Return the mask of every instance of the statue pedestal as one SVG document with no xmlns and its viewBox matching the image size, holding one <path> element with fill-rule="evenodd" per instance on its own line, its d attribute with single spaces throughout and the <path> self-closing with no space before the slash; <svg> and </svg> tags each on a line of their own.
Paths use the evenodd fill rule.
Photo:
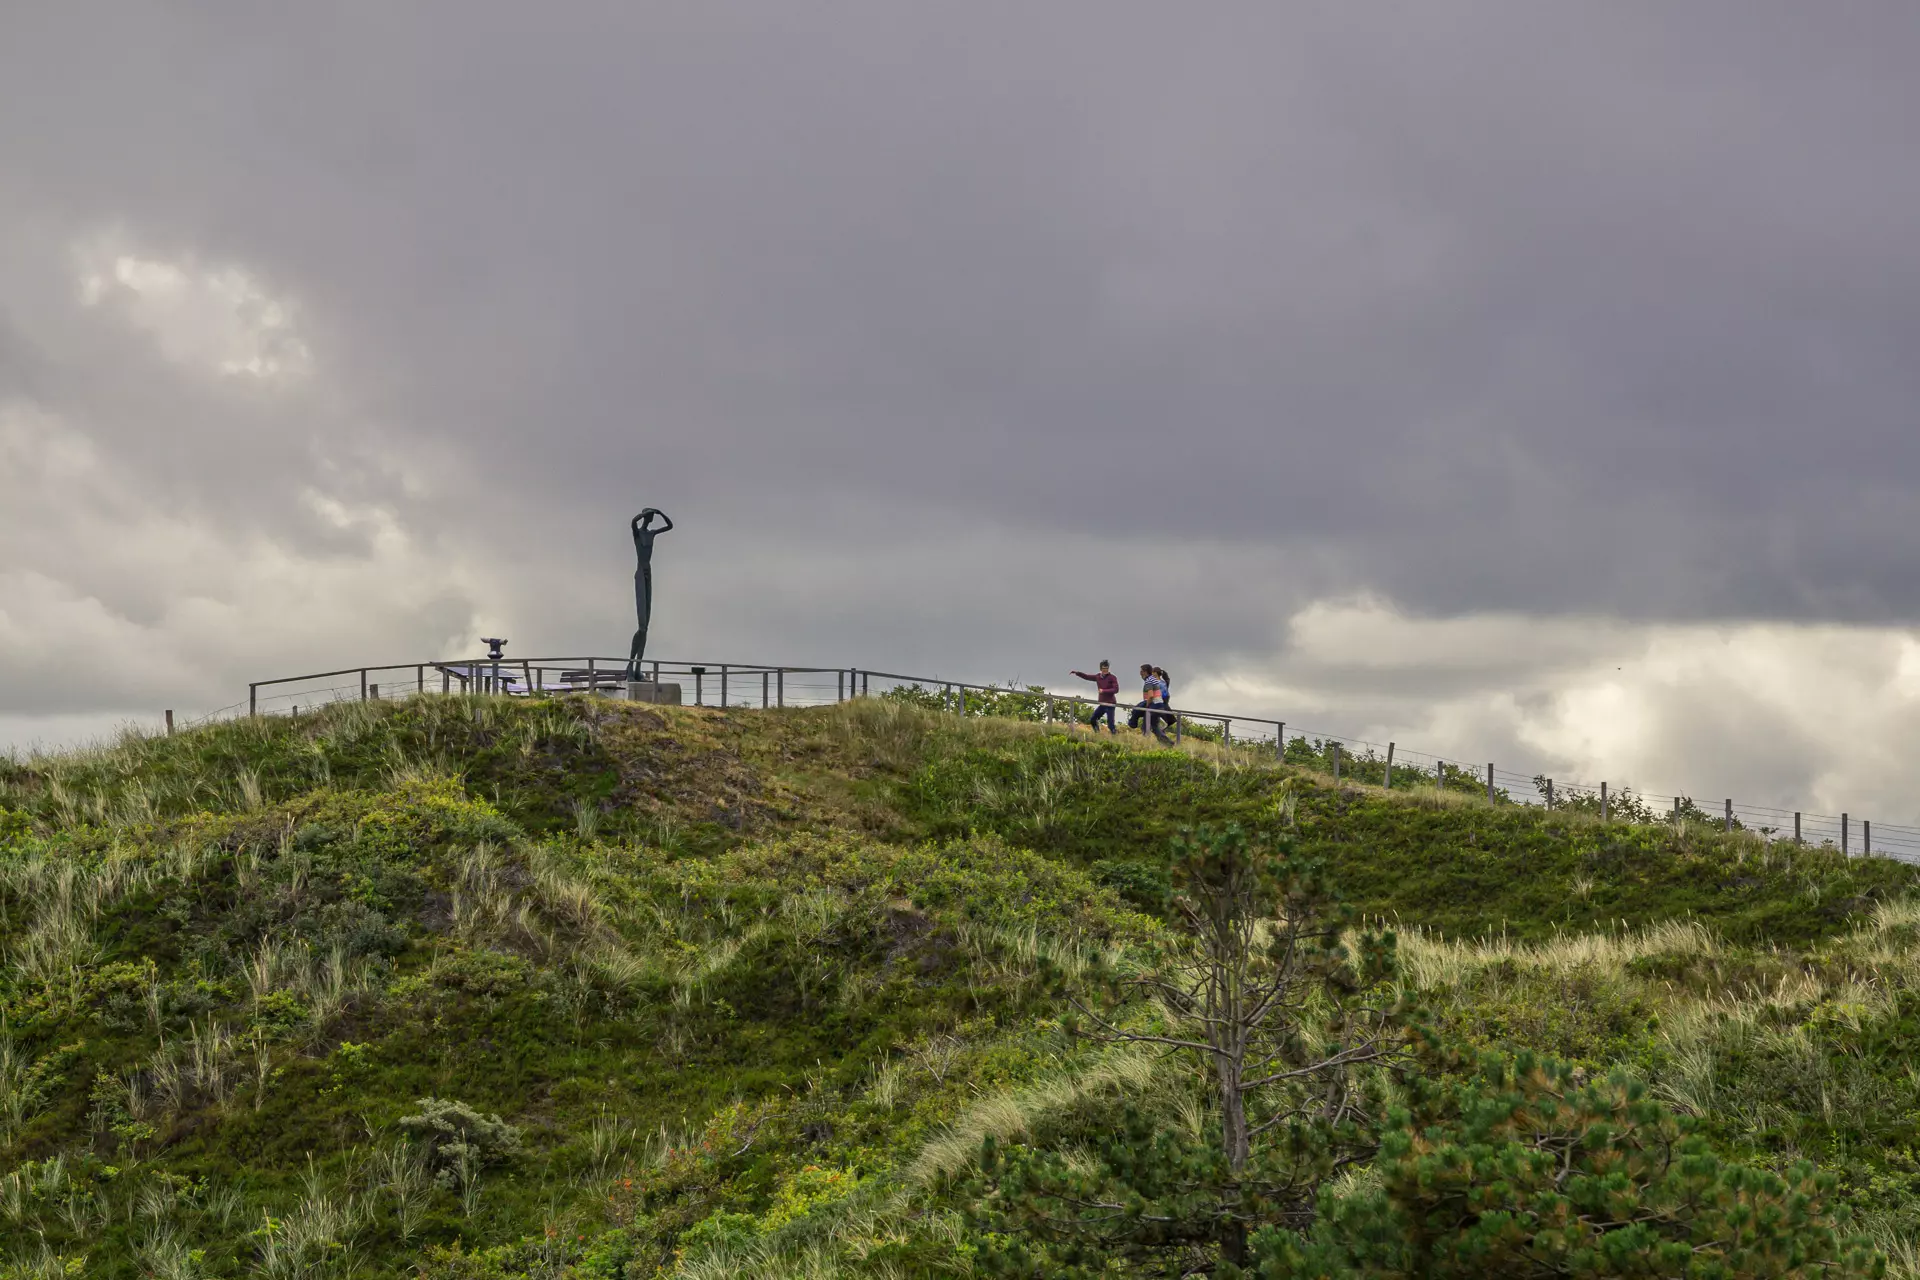
<svg viewBox="0 0 1920 1280">
<path fill-rule="evenodd" d="M 681 686 L 677 683 L 657 683 L 645 681 L 631 681 L 626 684 L 627 698 L 632 701 L 677 706 L 682 704 L 682 695 Z"/>
</svg>

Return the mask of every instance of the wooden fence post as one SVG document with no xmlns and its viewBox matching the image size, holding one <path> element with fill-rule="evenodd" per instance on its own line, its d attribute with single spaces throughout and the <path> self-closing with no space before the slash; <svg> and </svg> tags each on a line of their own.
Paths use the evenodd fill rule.
<svg viewBox="0 0 1920 1280">
<path fill-rule="evenodd" d="M 360 681 L 361 700 L 366 701 L 368 697 L 368 670 L 363 668 L 359 671 Z"/>
<path fill-rule="evenodd" d="M 763 710 L 768 708 L 770 704 L 770 676 L 768 672 L 762 671 L 762 706 Z"/>
<path fill-rule="evenodd" d="M 1794 814 L 1794 841 L 1797 846 L 1803 844 L 1802 835 L 1802 813 L 1797 810 Z"/>
<path fill-rule="evenodd" d="M 1554 782 L 1550 777 L 1546 781 L 1546 789 L 1545 796 L 1547 809 L 1551 811 L 1555 806 Z"/>
<path fill-rule="evenodd" d="M 1871 821 L 1863 819 L 1862 827 L 1863 843 L 1862 857 L 1871 855 Z"/>
<path fill-rule="evenodd" d="M 776 671 L 776 693 L 778 706 L 784 709 L 784 667 Z"/>
<path fill-rule="evenodd" d="M 167 709 L 164 714 L 166 734 L 172 737 L 175 731 L 174 714 L 172 709 Z"/>
<path fill-rule="evenodd" d="M 836 669 L 836 703 L 841 702 L 845 700 L 845 670 Z"/>
<path fill-rule="evenodd" d="M 1391 789 L 1394 758 L 1396 743 L 1389 741 L 1384 770 L 1384 789 Z"/>
<path fill-rule="evenodd" d="M 1494 781 L 1494 762 L 1488 762 L 1486 769 L 1486 797 L 1489 802 L 1493 801 L 1495 792 Z"/>
<path fill-rule="evenodd" d="M 1338 784 L 1340 777 L 1340 743 L 1336 740 L 1331 745 L 1332 776 L 1334 783 Z"/>
<path fill-rule="evenodd" d="M 720 695 L 719 704 L 723 709 L 727 707 L 729 702 L 729 669 L 728 664 L 720 664 Z"/>
<path fill-rule="evenodd" d="M 1733 828 L 1733 803 L 1730 797 L 1724 800 L 1724 832 L 1731 835 Z"/>
<path fill-rule="evenodd" d="M 249 684 L 249 717 L 254 717 L 257 713 L 257 684 Z"/>
<path fill-rule="evenodd" d="M 1276 737 L 1276 760 L 1283 763 L 1285 750 L 1284 722 L 1277 722 Z"/>
<path fill-rule="evenodd" d="M 451 687 L 451 674 L 443 666 L 442 671 L 442 693 L 446 694 L 450 693 Z"/>
<path fill-rule="evenodd" d="M 1849 815 L 1843 812 L 1841 816 L 1841 850 L 1844 856 L 1849 853 Z"/>
<path fill-rule="evenodd" d="M 424 676 L 424 664 L 417 664 L 416 669 L 416 693 L 424 693 L 425 689 Z"/>
<path fill-rule="evenodd" d="M 1601 820 L 1606 822 L 1609 818 L 1609 799 L 1608 784 L 1604 779 L 1600 785 Z"/>
<path fill-rule="evenodd" d="M 380 696 L 379 689 L 379 684 L 376 682 L 367 687 L 367 690 L 363 690 L 363 699 L 379 700 Z"/>
</svg>

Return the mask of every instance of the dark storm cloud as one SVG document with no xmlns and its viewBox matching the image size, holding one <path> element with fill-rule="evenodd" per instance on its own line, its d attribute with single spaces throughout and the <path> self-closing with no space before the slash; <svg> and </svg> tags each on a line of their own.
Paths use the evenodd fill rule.
<svg viewBox="0 0 1920 1280">
<path fill-rule="evenodd" d="M 1906 544 L 1917 514 L 1920 168 L 1911 163 L 1920 21 L 1911 5 L 1276 6 L 462 5 L 373 7 L 42 6 L 0 19 L 0 235 L 9 235 L 0 376 L 54 410 L 81 413 L 180 502 L 241 537 L 261 532 L 320 552 L 353 535 L 302 514 L 288 496 L 325 466 L 361 500 L 393 506 L 423 538 L 520 569 L 514 609 L 552 609 L 573 635 L 617 621 L 579 576 L 622 572 L 621 521 L 642 500 L 676 508 L 686 637 L 786 624 L 827 658 L 898 643 L 918 660 L 1014 667 L 1041 645 L 1077 642 L 1117 588 L 1146 584 L 1164 604 L 1140 628 L 1209 660 L 1268 651 L 1291 605 L 1319 593 L 1374 588 L 1422 612 L 1597 610 L 1644 617 L 1905 618 L 1919 583 Z M 167 381 L 133 337 L 67 332 L 54 317 L 66 237 L 117 226 L 154 256 L 238 262 L 296 297 L 323 394 L 291 403 Z M 426 457 L 441 483 L 422 496 L 376 464 L 337 471 L 340 454 Z M 1153 576 L 1107 557 L 1149 549 Z M 881 568 L 873 557 L 905 547 L 920 559 Z"/>
</svg>

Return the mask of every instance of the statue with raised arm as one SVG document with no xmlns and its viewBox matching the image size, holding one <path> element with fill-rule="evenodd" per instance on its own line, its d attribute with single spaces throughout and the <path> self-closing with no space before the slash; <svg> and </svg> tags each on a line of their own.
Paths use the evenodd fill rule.
<svg viewBox="0 0 1920 1280">
<path fill-rule="evenodd" d="M 631 528 L 638 562 L 634 579 L 637 622 L 637 629 L 634 633 L 625 678 L 629 683 L 644 680 L 641 665 L 647 638 L 651 607 L 651 558 L 655 536 L 674 528 L 670 518 L 656 508 L 646 508 L 632 519 Z M 658 528 L 652 526 L 656 517 L 661 523 Z"/>
</svg>

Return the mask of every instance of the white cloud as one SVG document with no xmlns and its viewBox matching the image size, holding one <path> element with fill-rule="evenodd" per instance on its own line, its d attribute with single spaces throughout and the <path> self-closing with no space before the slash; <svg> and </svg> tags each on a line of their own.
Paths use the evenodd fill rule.
<svg viewBox="0 0 1920 1280">
<path fill-rule="evenodd" d="M 1448 619 L 1409 617 L 1379 598 L 1315 602 L 1295 612 L 1288 646 L 1260 667 L 1242 666 L 1187 683 L 1184 706 L 1264 713 L 1299 725 L 1476 763 L 1490 759 L 1515 772 L 1543 771 L 1564 781 L 1627 783 L 1657 794 L 1681 793 L 1814 812 L 1849 811 L 1905 824 L 1920 821 L 1920 794 L 1912 784 L 1912 761 L 1920 756 L 1920 639 L 1908 628 L 1767 623 L 1649 624 L 1486 613 Z"/>
<path fill-rule="evenodd" d="M 347 536 L 300 539 L 297 524 L 280 531 L 237 531 L 219 521 L 218 512 L 177 506 L 145 484 L 137 463 L 101 445 L 86 428 L 25 401 L 0 401 L 0 716 L 24 740 L 72 733 L 68 719 L 38 720 L 50 712 L 70 713 L 89 735 L 123 718 L 149 719 L 166 707 L 199 713 L 234 701 L 249 677 L 276 675 L 305 666 L 386 658 L 390 644 L 411 655 L 462 644 L 481 628 L 471 601 L 497 592 L 483 565 L 420 534 L 398 510 L 310 485 L 297 492 L 297 503 L 322 530 Z"/>
<path fill-rule="evenodd" d="M 134 251 L 119 237 L 98 236 L 76 247 L 79 300 L 88 308 L 106 308 L 149 336 L 165 357 L 178 364 L 221 376 L 264 381 L 297 377 L 312 371 L 311 350 L 295 325 L 293 301 L 273 293 L 255 274 L 236 266 L 209 266 L 187 259 L 169 259 Z"/>
</svg>

